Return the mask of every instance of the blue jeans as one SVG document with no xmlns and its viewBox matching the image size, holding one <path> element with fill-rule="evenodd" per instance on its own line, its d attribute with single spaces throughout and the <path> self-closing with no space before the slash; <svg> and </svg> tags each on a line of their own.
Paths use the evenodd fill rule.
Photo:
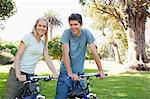
<svg viewBox="0 0 150 99">
<path fill-rule="evenodd" d="M 73 81 L 74 80 L 69 79 L 67 73 L 60 73 L 59 77 L 57 82 L 56 93 L 55 99 L 67 99 L 68 98 L 68 94 L 71 87 L 72 87 Z M 84 81 L 81 81 L 81 85 L 84 85 Z"/>
</svg>

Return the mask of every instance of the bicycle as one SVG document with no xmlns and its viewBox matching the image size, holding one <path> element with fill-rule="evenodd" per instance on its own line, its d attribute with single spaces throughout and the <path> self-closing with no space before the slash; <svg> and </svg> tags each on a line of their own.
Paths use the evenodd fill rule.
<svg viewBox="0 0 150 99">
<path fill-rule="evenodd" d="M 44 81 L 48 81 L 52 80 L 52 77 L 50 76 L 30 76 L 32 77 L 28 77 L 27 79 L 28 80 L 24 82 L 25 87 L 24 91 L 19 98 L 16 97 L 15 99 L 45 99 L 46 97 L 45 96 L 40 94 L 40 88 L 38 82 L 38 81 L 43 79 Z"/>
<path fill-rule="evenodd" d="M 86 86 L 81 88 L 82 89 L 76 89 L 78 88 L 74 89 L 76 88 L 72 88 L 72 91 L 71 89 L 68 95 L 68 98 L 73 99 L 98 99 L 98 98 L 95 93 L 94 94 L 91 90 L 91 84 L 90 86 L 92 79 L 91 77 L 100 77 L 100 74 L 85 74 L 83 75 L 79 75 L 79 77 L 80 79 L 78 80 L 82 80 L 82 79 L 86 81 Z M 75 85 L 74 87 L 78 86 L 79 85 Z M 107 76 L 107 74 L 104 75 Z"/>
</svg>

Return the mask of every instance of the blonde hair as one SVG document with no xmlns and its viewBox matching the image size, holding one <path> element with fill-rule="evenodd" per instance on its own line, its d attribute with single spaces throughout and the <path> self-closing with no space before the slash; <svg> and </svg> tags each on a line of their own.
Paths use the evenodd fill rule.
<svg viewBox="0 0 150 99">
<path fill-rule="evenodd" d="M 48 23 L 47 19 L 43 18 L 39 18 L 39 20 L 38 18 L 34 26 L 32 31 L 33 35 L 37 35 L 36 27 L 39 21 L 45 21 L 47 26 L 47 31 L 44 36 L 45 49 L 46 48 L 48 47 Z"/>
</svg>

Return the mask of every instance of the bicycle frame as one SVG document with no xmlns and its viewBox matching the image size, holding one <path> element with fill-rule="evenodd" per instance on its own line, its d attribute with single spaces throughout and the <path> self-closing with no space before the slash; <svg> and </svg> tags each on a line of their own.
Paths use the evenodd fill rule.
<svg viewBox="0 0 150 99">
<path fill-rule="evenodd" d="M 32 77 L 28 77 L 27 79 L 28 80 L 24 82 L 24 84 L 35 83 L 36 86 L 36 90 L 34 92 L 34 96 L 25 96 L 27 97 L 23 96 L 22 95 L 21 99 L 45 99 L 45 96 L 41 95 L 40 92 L 40 88 L 38 82 L 38 81 L 44 79 L 42 80 L 47 81 L 52 80 L 52 77 L 50 76 L 30 76 Z M 18 99 L 17 97 L 16 99 Z M 19 97 L 19 99 L 20 99 L 20 98 Z"/>
<path fill-rule="evenodd" d="M 84 96 L 84 99 L 92 99 L 90 98 L 91 96 L 95 99 L 97 99 L 97 98 L 96 94 L 92 93 L 90 83 L 91 78 L 89 78 L 95 76 L 96 77 L 100 77 L 100 75 L 96 74 L 84 74 L 86 75 L 81 75 L 78 77 L 82 78 L 86 78 L 87 84 L 86 83 L 87 87 L 86 85 L 87 91 L 86 96 Z"/>
<path fill-rule="evenodd" d="M 86 82 L 87 80 L 85 91 L 86 89 L 85 93 L 86 92 L 82 98 L 83 99 L 98 99 L 96 95 L 97 94 L 92 93 L 90 83 L 91 78 L 89 77 L 100 77 L 100 74 L 85 74 L 83 75 L 79 75 L 80 80 L 84 79 L 85 80 L 86 78 Z M 78 99 L 79 97 L 72 97 L 76 99 L 77 98 Z M 105 74 L 106 76 L 108 75 L 106 74 Z"/>
<path fill-rule="evenodd" d="M 89 76 L 86 78 L 87 84 L 86 88 L 87 88 L 86 98 L 85 99 L 90 97 L 91 96 L 96 97 L 96 94 L 92 93 L 90 84 L 90 80 L 91 80 Z"/>
</svg>

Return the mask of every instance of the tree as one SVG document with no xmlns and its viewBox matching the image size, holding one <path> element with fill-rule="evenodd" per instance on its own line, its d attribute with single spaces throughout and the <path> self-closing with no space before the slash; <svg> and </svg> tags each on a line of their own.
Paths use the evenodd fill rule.
<svg viewBox="0 0 150 99">
<path fill-rule="evenodd" d="M 81 1 L 83 5 L 91 6 L 93 9 L 92 13 L 93 12 L 94 13 L 104 15 L 102 14 L 107 14 L 115 18 L 119 24 L 123 27 L 125 32 L 127 36 L 128 46 L 128 62 L 130 66 L 133 65 L 137 64 L 137 62 L 147 62 L 148 59 L 147 58 L 145 50 L 145 26 L 146 18 L 149 17 L 150 19 L 150 14 L 148 11 L 148 9 L 150 5 L 150 1 L 148 0 L 91 0 L 87 2 L 86 0 L 80 0 L 80 3 Z"/>
<path fill-rule="evenodd" d="M 15 7 L 16 8 L 15 2 L 14 2 L 11 0 L 0 0 L 0 28 L 3 29 L 4 29 L 4 24 L 3 26 L 2 22 L 13 15 L 14 15 L 14 14 L 16 11 Z"/>
<path fill-rule="evenodd" d="M 114 58 L 117 63 L 122 63 L 121 60 L 119 52 L 119 44 L 120 46 L 124 44 L 124 46 L 126 45 L 122 42 L 126 42 L 127 43 L 126 39 L 125 41 L 126 37 L 123 30 L 119 25 L 114 19 L 114 18 L 110 16 L 105 14 L 103 15 L 97 15 L 99 14 L 93 15 L 91 10 L 94 10 L 90 8 L 87 8 L 86 11 L 88 14 L 89 15 L 90 13 L 90 17 L 92 17 L 94 21 L 93 22 L 91 25 L 91 27 L 92 27 L 97 30 L 98 30 L 102 31 L 100 33 L 108 40 L 106 40 L 111 46 L 113 50 L 114 54 Z M 120 49 L 122 48 L 121 46 Z"/>
<path fill-rule="evenodd" d="M 58 19 L 58 14 L 52 11 L 48 11 L 47 13 L 44 13 L 44 18 L 46 18 L 48 20 L 50 29 L 50 41 L 52 39 L 53 35 L 52 36 L 52 32 L 54 28 L 55 27 L 62 26 L 63 25 L 59 18 Z"/>
</svg>

